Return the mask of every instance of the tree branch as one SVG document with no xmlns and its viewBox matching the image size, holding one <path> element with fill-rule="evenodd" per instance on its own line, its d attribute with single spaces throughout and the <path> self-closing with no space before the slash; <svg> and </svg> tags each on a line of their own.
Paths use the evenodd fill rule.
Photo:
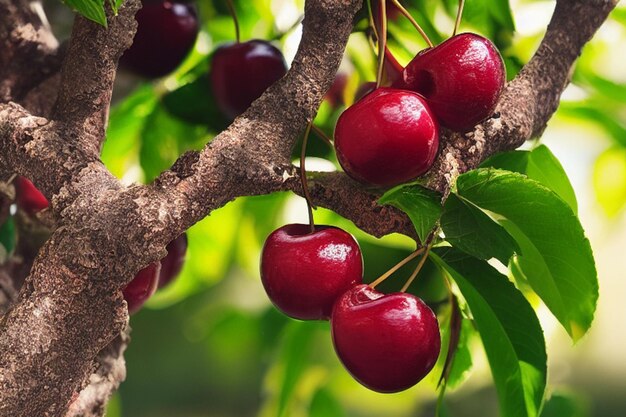
<svg viewBox="0 0 626 417">
<path fill-rule="evenodd" d="M 120 9 L 118 15 L 114 16 L 108 2 L 104 2 L 108 16 L 108 29 L 81 16 L 76 17 L 66 56 L 63 62 L 58 99 L 52 114 L 53 119 L 63 121 L 64 127 L 63 131 L 65 139 L 76 143 L 87 152 L 97 156 L 104 141 L 109 109 L 118 61 L 123 52 L 131 45 L 137 26 L 134 16 L 141 5 L 140 0 L 126 0 Z"/>
<path fill-rule="evenodd" d="M 593 36 L 617 4 L 617 0 L 557 0 L 556 8 L 544 38 L 530 62 L 526 65 L 514 80 L 507 85 L 496 109 L 494 116 L 478 126 L 471 132 L 464 134 L 453 133 L 448 131 L 442 135 L 442 146 L 436 162 L 427 175 L 427 182 L 430 187 L 446 194 L 457 175 L 477 167 L 484 160 L 495 153 L 518 148 L 526 141 L 541 134 L 558 106 L 562 92 L 568 84 L 571 70 L 583 47 Z"/>
<path fill-rule="evenodd" d="M 12 100 L 21 100 L 28 91 L 57 70 L 60 63 L 58 53 L 58 43 L 44 19 L 42 10 L 41 3 L 24 0 L 0 0 L 0 103 Z"/>
<path fill-rule="evenodd" d="M 303 37 L 293 68 L 200 153 L 186 153 L 152 185 L 124 188 L 104 167 L 94 152 L 103 138 L 115 61 L 132 32 L 123 23 L 110 33 L 77 21 L 66 64 L 65 75 L 54 121 L 34 116 L 18 104 L 0 104 L 0 177 L 16 172 L 31 178 L 50 200 L 58 228 L 42 248 L 13 308 L 0 319 L 0 416 L 63 416 L 92 372 L 94 357 L 122 331 L 128 320 L 120 290 L 140 268 L 164 255 L 164 246 L 192 224 L 238 196 L 264 194 L 280 190 L 297 190 L 295 169 L 289 158 L 297 137 L 314 114 L 339 65 L 360 0 L 307 0 Z M 581 0 L 558 0 L 556 12 L 539 51 L 515 81 L 509 84 L 498 108 L 498 114 L 466 135 L 445 133 L 438 161 L 427 177 L 433 187 L 445 192 L 456 174 L 472 168 L 493 152 L 514 148 L 542 130 L 557 105 L 571 67 L 585 42 L 593 35 L 615 3 Z M 376 206 L 377 191 L 368 191 L 340 174 L 320 174 L 313 177 L 313 192 L 316 203 L 335 210 L 377 236 L 394 231 L 412 234 L 407 218 L 393 209 Z M 97 63 L 105 64 L 103 80 L 72 80 L 70 62 L 96 70 Z M 74 40 L 88 32 L 94 36 L 93 51 L 85 49 Z"/>
</svg>

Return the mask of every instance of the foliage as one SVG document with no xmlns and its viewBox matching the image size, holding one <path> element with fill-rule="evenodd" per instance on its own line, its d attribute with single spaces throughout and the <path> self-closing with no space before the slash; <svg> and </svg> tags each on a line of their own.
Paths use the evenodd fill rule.
<svg viewBox="0 0 626 417">
<path fill-rule="evenodd" d="M 389 190 L 378 202 L 398 207 L 409 215 L 422 243 L 433 237 L 437 246 L 410 291 L 434 306 L 441 324 L 444 350 L 430 378 L 415 389 L 388 397 L 366 391 L 348 378 L 333 355 L 326 324 L 298 323 L 278 315 L 265 299 L 258 280 L 258 255 L 268 232 L 291 219 L 297 199 L 286 194 L 238 199 L 189 229 L 190 254 L 180 278 L 149 301 L 148 308 L 133 318 L 133 341 L 127 353 L 129 376 L 111 407 L 109 416 L 195 416 L 210 408 L 215 415 L 309 416 L 414 415 L 414 402 L 433 403 L 438 379 L 448 367 L 443 389 L 459 386 L 469 377 L 482 344 L 492 374 L 502 417 L 578 415 L 579 406 L 565 396 L 555 395 L 545 404 L 547 361 L 544 335 L 535 310 L 541 299 L 575 342 L 585 335 L 592 323 L 598 296 L 598 284 L 592 251 L 578 218 L 578 202 L 562 165 L 546 145 L 538 144 L 532 148 L 493 156 L 478 169 L 461 175 L 443 205 L 440 196 L 416 183 Z M 185 151 L 201 148 L 228 124 L 216 108 L 207 80 L 212 50 L 235 35 L 225 1 L 213 0 L 197 4 L 204 26 L 194 51 L 177 71 L 163 80 L 138 84 L 112 109 L 102 159 L 113 173 L 126 181 L 151 181 Z M 573 90 L 583 93 L 565 97 L 556 120 L 590 126 L 608 141 L 595 163 L 594 184 L 600 206 L 612 217 L 621 215 L 626 203 L 626 85 L 600 66 L 607 48 L 601 41 L 589 45 L 574 73 Z M 509 79 L 515 76 L 536 45 L 537 34 L 525 36 L 516 33 L 516 15 L 508 0 L 468 0 L 462 30 L 479 32 L 493 40 L 504 56 Z M 303 13 L 303 1 L 235 1 L 244 38 L 272 39 L 291 57 L 299 33 L 289 29 Z M 348 63 L 339 70 L 349 76 L 342 107 L 324 102 L 314 123 L 329 135 L 341 111 L 351 102 L 360 83 L 373 80 L 376 58 L 365 35 L 366 19 L 356 23 L 346 54 Z M 371 281 L 411 251 L 411 240 L 397 236 L 373 239 L 333 212 L 318 210 L 316 219 L 343 227 L 355 234 L 364 250 L 366 281 Z M 433 41 L 442 42 L 451 32 L 457 5 L 455 0 L 423 0 L 404 2 Z M 403 65 L 426 45 L 405 18 L 389 22 L 389 46 Z M 93 21 L 106 25 L 104 0 L 66 0 L 66 4 Z M 450 365 L 445 359 L 453 333 L 449 291 L 459 300 L 462 314 L 460 337 Z M 8 252 L 16 245 L 12 220 L 0 228 L 0 248 Z M 308 154 L 337 163 L 332 150 L 321 141 L 311 141 Z M 626 29 L 624 8 L 613 13 L 613 23 Z M 381 288 L 387 291 L 397 290 L 397 283 L 386 282 Z M 110 4 L 115 11 L 122 3 L 118 0 Z"/>
</svg>

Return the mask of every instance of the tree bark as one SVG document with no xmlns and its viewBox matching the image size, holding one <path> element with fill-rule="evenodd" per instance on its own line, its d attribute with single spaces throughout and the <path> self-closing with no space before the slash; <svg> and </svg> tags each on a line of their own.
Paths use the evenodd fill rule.
<svg viewBox="0 0 626 417">
<path fill-rule="evenodd" d="M 235 198 L 287 190 L 302 193 L 297 171 L 289 159 L 298 136 L 312 119 L 339 66 L 361 0 L 306 0 L 303 38 L 290 71 L 200 152 L 187 152 L 151 185 L 124 187 L 104 166 L 98 156 L 104 138 L 117 59 L 131 43 L 135 29 L 134 16 L 140 0 L 127 0 L 117 16 L 109 15 L 108 30 L 77 16 L 68 48 L 59 48 L 54 36 L 25 0 L 0 0 L 0 180 L 17 174 L 29 177 L 51 202 L 49 211 L 41 214 L 52 233 L 38 253 L 18 297 L 0 284 L 0 302 L 11 307 L 0 319 L 0 416 L 100 416 L 109 397 L 124 377 L 122 352 L 128 317 L 121 290 L 139 269 L 163 257 L 165 245 L 202 218 Z M 436 163 L 426 177 L 429 186 L 445 194 L 458 174 L 473 168 L 492 153 L 515 148 L 542 131 L 556 109 L 574 63 L 583 48 L 615 6 L 616 1 L 560 0 L 539 50 L 514 81 L 508 84 L 494 116 L 464 135 L 445 131 Z M 340 173 L 312 173 L 311 185 L 314 202 L 353 220 L 358 227 L 378 237 L 395 231 L 414 236 L 410 222 L 402 212 L 376 204 L 380 191 L 366 189 Z M 15 282 L 15 278 L 0 269 L 0 282 Z"/>
</svg>

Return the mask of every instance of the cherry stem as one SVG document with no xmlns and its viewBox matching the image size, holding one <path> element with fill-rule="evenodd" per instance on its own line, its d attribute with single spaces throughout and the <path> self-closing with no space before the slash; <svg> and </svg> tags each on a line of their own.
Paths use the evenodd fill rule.
<svg viewBox="0 0 626 417">
<path fill-rule="evenodd" d="M 403 266 L 424 252 L 424 248 L 422 247 L 413 252 L 377 279 L 369 285 L 372 288 L 374 288 L 385 280 Z"/>
<path fill-rule="evenodd" d="M 459 0 L 459 7 L 458 7 L 456 19 L 454 29 L 452 36 L 456 35 L 461 22 L 464 6 L 465 0 Z"/>
<path fill-rule="evenodd" d="M 425 251 L 416 268 L 403 287 L 402 286 L 401 292 L 406 292 L 409 287 L 421 270 L 425 262 L 428 257 L 431 247 L 431 245 L 428 245 Z"/>
<path fill-rule="evenodd" d="M 227 0 L 227 5 L 233 20 L 234 26 L 235 26 L 236 40 L 237 43 L 240 43 L 240 31 L 239 22 L 235 8 L 232 0 Z"/>
<path fill-rule="evenodd" d="M 378 61 L 378 69 L 376 81 L 376 88 L 380 87 L 382 81 L 384 66 L 386 43 L 387 45 L 387 19 L 386 4 L 386 0 L 380 0 L 379 5 L 381 12 L 381 26 L 380 33 L 378 33 L 378 46 L 379 52 Z"/>
<path fill-rule="evenodd" d="M 392 0 L 393 3 L 399 10 L 412 24 L 426 42 L 431 49 L 434 46 L 430 39 L 422 28 L 417 22 L 406 8 L 402 6 L 399 0 Z"/>
<path fill-rule="evenodd" d="M 379 38 L 378 33 L 377 27 L 375 23 L 375 20 L 373 16 L 373 12 L 371 4 L 371 0 L 367 0 L 368 11 L 369 19 L 369 23 L 373 31 L 376 38 L 377 39 Z"/>
<path fill-rule="evenodd" d="M 310 228 L 311 228 L 311 233 L 315 233 L 315 227 L 313 215 L 313 210 L 314 206 L 309 192 L 306 175 L 305 161 L 306 155 L 306 149 L 310 132 L 314 123 L 311 121 L 308 125 L 305 132 L 301 149 L 300 162 L 300 176 L 303 189 L 304 197 L 307 203 L 308 212 Z"/>
<path fill-rule="evenodd" d="M 326 134 L 323 130 L 318 127 L 314 125 L 312 125 L 312 129 L 323 141 L 327 143 L 327 145 L 331 147 L 333 146 L 333 142 L 332 141 Z"/>
</svg>

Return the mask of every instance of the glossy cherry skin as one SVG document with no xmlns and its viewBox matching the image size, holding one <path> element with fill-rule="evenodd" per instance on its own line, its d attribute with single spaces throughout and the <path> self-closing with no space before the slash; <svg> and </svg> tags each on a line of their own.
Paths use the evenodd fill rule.
<svg viewBox="0 0 626 417">
<path fill-rule="evenodd" d="M 387 88 L 378 88 L 344 111 L 338 120 L 335 131 L 335 146 L 338 159 L 345 172 L 353 178 L 364 183 L 384 187 L 389 187 L 412 180 L 426 172 L 431 166 L 437 153 L 439 141 L 439 130 L 437 121 L 423 98 L 414 92 Z"/>
<path fill-rule="evenodd" d="M 129 314 L 132 314 L 138 311 L 143 305 L 154 293 L 156 291 L 159 280 L 161 266 L 160 262 L 155 262 L 138 272 L 131 282 L 124 288 L 123 295 L 128 305 Z"/>
<path fill-rule="evenodd" d="M 502 57 L 493 43 L 484 37 L 470 33 L 464 33 L 453 37 L 433 48 L 420 52 L 404 69 L 402 79 L 395 83 L 393 87 L 410 89 L 423 95 L 442 125 L 457 131 L 466 131 L 493 114 L 496 105 L 505 85 L 506 73 Z"/>
<path fill-rule="evenodd" d="M 285 60 L 281 52 L 268 42 L 261 40 L 251 40 L 246 42 L 227 45 L 219 47 L 213 55 L 210 79 L 212 88 L 218 107 L 226 117 L 233 119 L 245 111 L 253 101 L 260 97 L 267 88 L 285 75 L 287 68 Z"/>
<path fill-rule="evenodd" d="M 135 14 L 138 25 L 132 46 L 123 55 L 120 62 L 137 74 L 149 78 L 157 78 L 168 74 L 179 66 L 194 46 L 198 33 L 199 27 L 197 15 L 193 5 L 174 1 L 159 1 L 151 2 L 145 1 L 142 8 Z"/>
<path fill-rule="evenodd" d="M 180 272 L 184 264 L 188 245 L 188 240 L 186 234 L 183 234 L 168 244 L 166 248 L 168 253 L 161 261 L 161 267 L 158 285 L 158 288 L 162 288 L 173 280 Z"/>
<path fill-rule="evenodd" d="M 274 305 L 285 314 L 293 318 L 304 320 L 314 320 L 327 319 L 330 315 L 335 300 L 348 289 L 362 281 L 362 256 L 357 242 L 351 235 L 339 228 L 328 226 L 317 226 L 312 234 L 309 225 L 297 224 L 289 224 L 274 231 L 267 239 L 262 250 L 261 265 L 261 279 L 268 296 Z"/>
<path fill-rule="evenodd" d="M 434 366 L 440 353 L 440 334 L 437 320 L 431 309 L 420 299 L 410 294 L 402 293 L 383 294 L 366 285 L 359 285 L 349 290 L 338 299 L 333 309 L 331 317 L 331 328 L 333 343 L 338 357 L 353 377 L 363 385 L 377 392 L 386 393 L 398 392 L 410 388 L 426 376 Z"/>
<path fill-rule="evenodd" d="M 49 203 L 45 196 L 37 189 L 31 181 L 24 177 L 17 177 L 14 184 L 16 191 L 16 202 L 19 208 L 31 214 L 33 214 L 48 208 Z"/>
</svg>

